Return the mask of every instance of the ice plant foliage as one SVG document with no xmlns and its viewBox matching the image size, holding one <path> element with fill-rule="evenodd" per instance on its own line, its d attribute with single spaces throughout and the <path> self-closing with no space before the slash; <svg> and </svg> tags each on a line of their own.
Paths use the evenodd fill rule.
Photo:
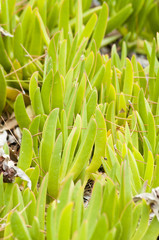
<svg viewBox="0 0 159 240">
<path fill-rule="evenodd" d="M 143 23 L 141 17 L 149 16 L 152 23 L 157 15 L 152 16 L 156 10 L 152 1 L 143 0 L 139 5 L 136 1 L 128 1 L 123 5 L 123 1 L 106 1 L 91 9 L 91 0 L 64 0 L 60 1 L 52 0 L 37 0 L 31 1 L 1 0 L 0 55 L 0 116 L 13 113 L 22 133 L 19 156 L 16 163 L 7 144 L 8 129 L 1 126 L 0 135 L 0 237 L 4 239 L 37 239 L 78 240 L 82 239 L 95 240 L 118 239 L 116 240 L 156 239 L 159 234 L 159 205 L 158 201 L 159 173 L 159 93 L 159 73 L 158 68 L 159 64 L 156 50 L 159 45 L 159 35 L 150 43 L 146 40 L 138 50 L 146 52 L 149 65 L 145 68 L 138 62 L 135 55 L 127 59 L 128 48 L 141 41 L 137 36 L 141 37 Z M 101 47 L 116 41 L 123 36 L 120 43 L 121 51 L 119 56 L 116 45 L 112 46 L 110 55 L 101 53 Z M 90 201 L 85 204 L 83 198 L 87 184 L 90 179 L 95 182 L 90 192 Z M 136 22 L 140 23 L 135 34 Z M 115 29 L 119 31 L 108 35 Z M 152 36 L 156 30 L 152 27 Z M 144 30 L 146 37 L 147 24 Z"/>
</svg>

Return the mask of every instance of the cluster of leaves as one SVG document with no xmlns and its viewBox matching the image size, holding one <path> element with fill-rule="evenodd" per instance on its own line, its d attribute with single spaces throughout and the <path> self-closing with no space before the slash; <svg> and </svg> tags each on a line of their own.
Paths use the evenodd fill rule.
<svg viewBox="0 0 159 240">
<path fill-rule="evenodd" d="M 0 179 L 0 230 L 0 236 L 7 239 L 14 237 L 18 239 L 49 239 L 105 239 L 155 239 L 159 233 L 159 223 L 156 216 L 149 225 L 149 206 L 143 201 L 138 204 L 133 202 L 133 197 L 143 191 L 149 192 L 159 185 L 158 173 L 159 169 L 158 155 L 159 145 L 158 129 L 159 123 L 159 81 L 158 60 L 156 56 L 156 48 L 159 44 L 159 38 L 157 34 L 157 44 L 154 38 L 152 46 L 145 40 L 145 49 L 149 63 L 148 67 L 144 69 L 134 55 L 130 61 L 127 57 L 127 48 L 124 41 L 122 45 L 121 57 L 117 54 L 116 46 L 112 46 L 111 57 L 100 54 L 99 50 L 103 43 L 112 41 L 112 37 L 103 41 L 104 34 L 116 28 L 113 12 L 108 21 L 108 7 L 106 3 L 99 7 L 89 9 L 91 2 L 79 0 L 75 2 L 70 0 L 56 1 L 37 0 L 27 1 L 24 11 L 18 11 L 20 5 L 24 6 L 24 2 L 6 0 L 1 2 L 1 19 L 4 24 L 3 36 L 0 35 L 0 50 L 2 54 L 0 73 L 0 113 L 14 109 L 15 116 L 23 134 L 19 158 L 17 167 L 21 169 L 29 176 L 32 183 L 31 192 L 24 181 L 17 179 L 14 184 L 3 183 L 3 175 Z M 83 207 L 83 192 L 88 179 L 95 180 L 91 199 L 88 208 Z M 124 13 L 117 12 L 118 20 L 121 25 Z M 44 62 L 38 57 L 34 59 L 34 55 L 39 56 L 45 52 Z M 98 170 L 102 163 L 105 174 L 99 174 Z M 141 1 L 145 4 L 153 1 Z M 128 4 L 126 9 L 132 6 Z"/>
<path fill-rule="evenodd" d="M 122 166 L 122 173 L 120 177 L 121 185 L 119 194 L 117 188 L 112 180 L 108 178 L 106 185 L 104 181 L 96 181 L 93 190 L 91 199 L 87 208 L 84 207 L 83 202 L 83 188 L 79 182 L 74 185 L 72 178 L 66 180 L 57 201 L 54 201 L 48 205 L 46 202 L 46 198 L 48 179 L 48 174 L 43 179 L 37 196 L 36 198 L 36 193 L 32 192 L 27 189 L 21 192 L 18 185 L 14 184 L 8 184 L 5 190 L 3 188 L 3 180 L 1 176 L 1 187 L 0 189 L 3 199 L 1 197 L 1 212 L 2 220 L 6 220 L 4 225 L 0 229 L 4 230 L 3 235 L 3 239 L 12 239 L 12 235 L 19 239 L 46 239 L 56 239 L 77 240 L 88 239 L 95 240 L 99 238 L 99 237 L 104 240 L 109 239 L 155 239 L 159 232 L 158 228 L 159 224 L 157 218 L 154 218 L 149 225 L 149 207 L 144 201 L 136 205 L 132 202 L 132 196 L 131 183 L 128 164 L 125 160 Z M 45 221 L 45 208 L 47 208 L 47 216 Z"/>
<path fill-rule="evenodd" d="M 158 15 L 159 9 L 158 2 L 154 0 L 141 0 L 140 2 L 135 0 L 128 0 L 124 1 L 120 0 L 102 0 L 99 2 L 107 2 L 109 8 L 110 22 L 110 26 L 116 25 L 116 27 L 122 35 L 124 38 L 124 40 L 129 42 L 129 46 L 131 47 L 134 45 L 139 45 L 141 46 L 137 46 L 139 51 L 143 50 L 142 47 L 142 43 L 141 39 L 146 39 L 150 41 L 152 40 L 158 30 L 159 27 L 158 22 Z M 109 33 L 109 28 L 107 30 Z"/>
</svg>

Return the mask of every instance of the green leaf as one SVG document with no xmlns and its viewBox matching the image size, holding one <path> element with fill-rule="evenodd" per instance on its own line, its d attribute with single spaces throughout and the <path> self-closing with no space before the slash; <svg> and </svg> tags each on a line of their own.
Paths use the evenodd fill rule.
<svg viewBox="0 0 159 240">
<path fill-rule="evenodd" d="M 47 209 L 46 227 L 47 231 L 47 239 L 50 240 L 55 239 L 56 237 L 56 233 L 57 235 L 55 227 L 55 218 L 56 220 L 55 215 L 56 203 L 55 201 L 50 204 L 49 205 Z"/>
<path fill-rule="evenodd" d="M 78 85 L 76 83 L 72 91 L 70 98 L 66 107 L 66 111 L 68 126 L 72 126 L 72 124 L 74 116 L 74 111 L 76 102 L 77 92 Z"/>
<path fill-rule="evenodd" d="M 144 92 L 145 92 L 147 84 L 147 82 L 144 70 L 140 63 L 139 62 L 137 63 L 138 67 L 139 79 L 139 84 L 142 89 L 143 87 Z"/>
<path fill-rule="evenodd" d="M 10 220 L 12 212 L 9 212 L 6 220 L 6 224 L 3 237 L 4 239 L 7 238 L 9 239 L 7 240 L 11 240 L 11 237 L 10 237 L 13 233 L 13 231 L 11 227 L 11 223 L 10 225 L 11 221 L 12 220 Z"/>
<path fill-rule="evenodd" d="M 32 55 L 41 55 L 42 52 L 43 42 L 41 35 L 40 25 L 38 19 L 36 15 L 37 9 L 34 9 L 34 21 L 32 26 L 32 30 L 34 33 L 34 35 L 32 35 L 30 44 L 29 45 L 29 53 Z"/>
<path fill-rule="evenodd" d="M 22 43 L 23 45 L 23 38 L 22 29 L 22 25 L 20 22 L 15 30 L 14 37 L 14 55 L 15 59 L 17 59 L 20 63 L 22 66 L 24 63 L 24 51 L 21 45 Z"/>
<path fill-rule="evenodd" d="M 19 94 L 16 99 L 14 106 L 14 110 L 16 119 L 21 129 L 26 128 L 28 128 L 30 123 L 31 123 L 31 121 L 26 111 L 25 104 L 24 105 L 23 95 L 21 94 Z"/>
<path fill-rule="evenodd" d="M 98 221 L 93 234 L 91 238 L 91 240 L 98 240 L 96 239 L 104 240 L 106 235 L 107 230 L 106 227 L 107 226 L 106 217 L 105 215 L 101 215 Z"/>
<path fill-rule="evenodd" d="M 95 89 L 93 90 L 92 91 L 87 103 L 87 121 L 89 122 L 90 119 L 95 112 L 97 101 L 97 90 Z"/>
<path fill-rule="evenodd" d="M 111 229 L 106 235 L 106 236 L 105 240 L 114 240 L 115 238 L 116 232 L 116 228 L 115 227 Z"/>
<path fill-rule="evenodd" d="M 34 98 L 35 92 L 38 87 L 38 72 L 36 72 L 32 74 L 29 85 L 29 96 L 31 100 L 32 105 L 34 108 Z"/>
<path fill-rule="evenodd" d="M 82 1 L 83 10 L 84 12 L 89 9 L 90 9 L 91 4 L 91 0 L 85 0 L 87 1 L 83 0 Z"/>
<path fill-rule="evenodd" d="M 143 143 L 144 157 L 145 162 L 147 162 L 148 156 L 148 151 L 150 150 L 152 153 L 152 148 L 150 143 L 148 139 L 144 136 L 143 139 Z"/>
<path fill-rule="evenodd" d="M 84 100 L 84 98 L 86 87 L 86 77 L 85 73 L 84 73 L 78 88 L 77 93 L 76 103 L 75 108 L 75 112 L 76 114 L 81 112 L 82 105 Z"/>
<path fill-rule="evenodd" d="M 53 69 L 53 65 L 52 58 L 47 54 L 44 61 L 44 69 L 43 78 L 43 82 L 45 82 L 46 77 L 49 73 L 51 71 L 51 69 L 53 73 L 53 71 L 52 67 Z"/>
<path fill-rule="evenodd" d="M 51 107 L 52 109 L 57 108 L 63 109 L 64 92 L 63 84 L 62 81 L 62 77 L 61 79 L 59 72 L 56 72 L 55 76 L 54 77 L 52 91 L 52 96 Z"/>
<path fill-rule="evenodd" d="M 47 11 L 47 1 L 43 0 L 37 0 L 37 4 L 39 11 L 39 12 L 44 23 L 46 26 L 46 19 L 47 15 L 46 17 Z"/>
<path fill-rule="evenodd" d="M 126 106 L 125 97 L 123 93 L 121 93 L 119 97 L 119 102 L 118 113 L 119 111 L 118 115 L 119 119 L 118 120 L 118 124 L 121 125 L 124 123 L 125 123 L 125 119 L 123 118 L 126 118 Z"/>
<path fill-rule="evenodd" d="M 138 113 L 137 111 L 136 114 L 139 127 L 140 131 L 141 129 L 141 134 L 142 136 L 146 136 L 146 130 L 143 122 L 139 114 Z"/>
<path fill-rule="evenodd" d="M 6 81 L 4 76 L 3 69 L 4 68 L 0 67 L 0 116 L 5 106 L 6 100 Z"/>
<path fill-rule="evenodd" d="M 3 25 L 3 27 L 6 31 L 7 29 L 7 32 L 10 32 L 11 28 L 10 30 L 10 23 L 9 8 L 9 4 L 8 0 L 3 1 L 1 0 L 1 21 Z M 9 56 L 10 57 L 11 57 L 13 53 L 12 54 L 11 39 L 12 38 L 8 37 L 5 40 L 5 45 L 7 52 Z"/>
<path fill-rule="evenodd" d="M 66 73 L 66 65 L 67 51 L 67 41 L 65 40 L 63 40 L 60 45 L 59 60 L 59 69 L 60 75 L 61 73 L 64 77 Z"/>
<path fill-rule="evenodd" d="M 132 223 L 132 213 L 133 211 L 132 206 L 132 202 L 128 204 L 123 210 L 121 217 L 121 223 L 122 227 L 124 230 L 122 233 L 121 238 L 122 240 L 126 240 L 130 239 L 131 235 Z"/>
<path fill-rule="evenodd" d="M 128 59 L 126 59 L 126 67 L 125 76 L 124 80 L 123 93 L 127 95 L 131 95 L 129 96 L 125 96 L 126 105 L 127 103 L 128 105 L 128 100 L 131 100 L 132 93 L 133 87 L 133 69 L 131 61 Z"/>
<path fill-rule="evenodd" d="M 146 105 L 146 101 L 144 97 L 144 93 L 142 88 L 141 87 L 138 97 L 138 109 L 140 110 L 138 110 L 143 122 L 146 124 L 148 123 L 148 118 L 147 114 L 148 116 Z"/>
<path fill-rule="evenodd" d="M 84 221 L 83 221 L 79 230 L 79 234 L 75 235 L 78 236 L 74 239 L 81 240 L 87 240 L 87 234 L 88 230 L 87 227 L 88 225 L 86 220 Z"/>
<path fill-rule="evenodd" d="M 36 210 L 36 215 L 39 221 L 41 231 L 42 230 L 44 230 L 45 222 L 45 212 L 46 196 L 47 190 L 48 178 L 48 174 L 46 174 L 45 177 L 44 177 L 40 187 L 37 201 Z M 40 232 L 40 239 L 44 239 L 45 237 L 43 232 Z"/>
<path fill-rule="evenodd" d="M 67 178 L 64 182 L 64 184 L 59 195 L 57 204 L 56 209 L 56 228 L 58 229 L 60 218 L 62 212 L 66 205 L 70 202 L 72 193 L 72 177 Z"/>
<path fill-rule="evenodd" d="M 135 233 L 132 238 L 132 240 L 137 240 L 143 237 L 146 231 L 147 231 L 149 220 L 149 209 L 145 201 L 143 200 L 142 206 L 141 219 L 139 224 L 137 228 L 136 230 L 135 228 Z"/>
<path fill-rule="evenodd" d="M 108 161 L 111 165 L 112 169 L 114 165 L 116 168 L 116 177 L 119 182 L 121 181 L 120 179 L 121 173 L 120 164 L 115 154 L 115 153 L 110 146 L 109 144 L 107 147 L 107 155 Z"/>
<path fill-rule="evenodd" d="M 155 170 L 154 175 L 153 184 L 153 188 L 156 188 L 159 184 L 158 171 L 159 173 L 159 158 L 157 155 L 156 162 L 156 166 L 154 172 Z"/>
<path fill-rule="evenodd" d="M 108 227 L 111 228 L 113 227 L 115 222 L 115 218 L 118 217 L 117 206 L 118 208 L 118 198 L 115 187 L 111 179 L 109 179 L 107 183 L 107 185 L 105 185 L 104 189 L 102 205 L 102 213 L 106 214 L 107 218 L 107 223 L 106 228 L 108 231 Z"/>
<path fill-rule="evenodd" d="M 1 174 L 0 177 L 0 196 L 1 194 L 0 203 L 0 212 L 2 207 L 3 209 L 4 203 L 5 205 L 4 198 L 4 192 L 3 179 L 3 174 Z"/>
<path fill-rule="evenodd" d="M 32 226 L 30 230 L 30 234 L 32 239 L 33 240 L 39 239 L 40 235 L 40 227 L 39 222 L 37 217 L 34 217 L 32 224 Z"/>
<path fill-rule="evenodd" d="M 53 69 L 53 73 L 55 74 L 58 68 L 58 60 L 57 56 L 58 57 L 57 53 L 58 49 L 58 45 L 60 33 L 59 31 L 58 33 L 56 33 L 50 41 L 48 48 L 48 54 L 52 59 L 53 66 L 52 64 Z"/>
<path fill-rule="evenodd" d="M 95 138 L 96 134 L 96 123 L 94 119 L 91 119 L 87 130 L 85 134 L 85 138 L 83 142 L 81 144 L 76 155 L 71 168 L 69 172 L 67 172 L 71 175 L 73 175 L 73 177 L 75 180 L 82 171 L 85 165 L 88 161 L 91 153 Z"/>
<path fill-rule="evenodd" d="M 60 134 L 57 139 L 54 146 L 49 167 L 48 185 L 48 191 L 51 196 L 55 198 L 57 198 L 59 189 L 59 177 L 61 161 L 62 143 L 62 134 Z"/>
<path fill-rule="evenodd" d="M 10 71 L 11 67 L 11 64 L 8 58 L 8 57 L 4 44 L 2 39 L 2 35 L 0 35 L 0 52 L 1 58 L 0 59 L 0 63 L 4 68 L 6 71 Z"/>
<path fill-rule="evenodd" d="M 114 43 L 111 50 L 112 62 L 112 66 L 114 66 L 120 69 L 121 69 L 121 62 L 118 54 L 117 53 L 117 49 L 115 44 Z"/>
<path fill-rule="evenodd" d="M 94 13 L 89 20 L 85 26 L 85 27 L 82 32 L 81 35 L 78 36 L 80 36 L 78 41 L 78 45 L 80 45 L 80 44 L 84 38 L 88 38 L 89 39 L 93 31 L 97 21 L 97 15 Z"/>
<path fill-rule="evenodd" d="M 154 85 L 155 85 L 154 89 L 153 100 L 154 102 L 158 102 L 158 96 L 159 82 L 159 71 L 158 69 L 156 77 L 156 81 Z M 157 109 L 157 108 L 156 104 L 153 104 L 152 109 L 152 113 L 155 114 Z"/>
<path fill-rule="evenodd" d="M 40 120 L 40 116 L 39 115 L 35 117 L 32 121 L 29 127 L 29 130 L 32 135 L 34 135 L 33 138 L 33 148 L 34 152 L 36 155 L 37 157 L 38 155 L 38 135 L 37 135 L 39 131 Z"/>
<path fill-rule="evenodd" d="M 13 17 L 15 9 L 16 4 L 16 0 L 8 0 L 8 4 L 9 14 L 9 18 L 11 19 Z"/>
<path fill-rule="evenodd" d="M 125 41 L 123 41 L 122 46 L 121 59 L 121 69 L 125 66 L 127 54 L 127 47 Z"/>
<path fill-rule="evenodd" d="M 59 30 L 63 29 L 64 31 L 64 38 L 66 39 L 68 34 L 69 28 L 69 0 L 63 0 L 61 3 L 60 9 L 59 24 Z"/>
<path fill-rule="evenodd" d="M 5 206 L 6 206 L 4 210 L 4 215 L 8 213 L 13 207 L 13 200 L 12 198 L 11 200 L 11 195 L 13 199 L 13 190 L 15 185 L 16 184 L 7 184 L 5 189 L 4 196 Z"/>
<path fill-rule="evenodd" d="M 73 84 L 73 72 L 74 72 L 73 68 L 70 68 L 65 77 L 65 88 L 64 99 L 64 103 L 66 106 L 68 102 L 70 97 L 71 91 L 73 86 L 72 82 Z"/>
<path fill-rule="evenodd" d="M 43 114 L 44 114 L 44 110 L 41 96 L 40 88 L 39 87 L 35 90 L 34 99 L 34 103 L 33 108 L 35 112 L 36 115 Z"/>
<path fill-rule="evenodd" d="M 91 172 L 96 172 L 102 163 L 101 158 L 103 158 L 105 156 L 106 140 L 107 140 L 106 133 L 107 132 L 106 129 L 105 119 L 104 119 L 103 115 L 99 109 L 96 109 L 95 117 L 97 124 L 97 132 L 95 142 L 95 150 L 91 163 L 87 169 L 88 172 L 93 173 Z"/>
<path fill-rule="evenodd" d="M 4 11 L 1 13 L 2 17 L 1 15 L 1 20 L 4 25 L 4 29 L 7 29 L 5 30 L 10 31 L 10 27 L 9 20 L 10 22 L 9 15 L 9 7 L 8 0 L 4 1 L 1 0 L 1 9 Z"/>
<path fill-rule="evenodd" d="M 154 96 L 154 84 L 155 86 L 154 82 L 154 78 L 153 78 L 155 75 L 155 62 L 156 52 L 155 54 L 156 48 L 156 43 L 154 38 L 153 40 L 153 44 L 151 54 L 150 60 L 149 73 L 149 91 L 150 99 L 153 100 Z"/>
<path fill-rule="evenodd" d="M 76 20 L 75 29 L 75 33 L 79 34 L 77 35 L 80 36 L 81 35 L 82 29 L 82 19 L 83 21 L 82 12 L 82 0 L 78 0 L 76 6 Z"/>
<path fill-rule="evenodd" d="M 92 88 L 96 87 L 96 88 L 98 91 L 101 87 L 101 83 L 102 83 L 105 72 L 105 67 L 106 66 L 102 65 L 94 77 L 91 81 Z"/>
<path fill-rule="evenodd" d="M 32 194 L 34 193 L 30 191 L 28 187 L 24 192 L 23 195 L 24 206 L 27 206 L 26 211 L 27 216 L 29 224 L 32 225 L 33 220 L 35 213 L 36 199 L 34 194 Z"/>
<path fill-rule="evenodd" d="M 78 65 L 84 51 L 87 43 L 87 39 L 85 37 L 82 41 L 81 45 L 77 48 L 79 49 L 74 49 L 74 56 L 72 51 L 71 55 L 71 59 L 70 59 L 72 63 L 71 66 L 71 67 L 75 68 L 76 66 L 77 65 Z"/>
<path fill-rule="evenodd" d="M 65 177 L 68 167 L 70 159 L 70 153 L 72 145 L 73 139 L 74 136 L 76 131 L 76 127 L 74 127 L 71 132 L 65 144 L 63 152 L 61 164 L 60 175 L 60 180 L 61 180 Z"/>
<path fill-rule="evenodd" d="M 107 128 L 108 130 L 111 129 L 113 136 L 114 141 L 116 138 L 116 126 L 114 125 L 115 119 L 115 104 L 113 100 L 109 105 L 107 111 L 106 118 Z"/>
<path fill-rule="evenodd" d="M 88 124 L 87 123 L 87 109 L 86 100 L 84 97 L 84 100 L 81 113 L 82 121 L 82 128 L 85 129 L 86 129 Z M 82 141 L 84 140 L 86 131 L 82 131 L 81 134 L 80 138 L 80 142 L 84 142 Z"/>
<path fill-rule="evenodd" d="M 31 237 L 26 226 L 25 225 L 24 221 L 18 212 L 15 211 L 11 216 L 11 225 L 13 232 L 14 236 L 19 240 L 31 240 Z"/>
<path fill-rule="evenodd" d="M 109 103 L 111 103 L 113 100 L 115 103 L 116 99 L 116 94 L 115 87 L 111 84 L 109 89 L 108 102 Z"/>
<path fill-rule="evenodd" d="M 37 165 L 32 172 L 30 176 L 30 179 L 32 183 L 32 191 L 35 192 L 36 192 L 38 180 L 39 180 L 39 175 L 40 169 L 39 171 L 39 166 Z"/>
<path fill-rule="evenodd" d="M 100 12 L 98 20 L 92 37 L 92 40 L 94 39 L 96 44 L 97 50 L 100 48 L 101 44 L 102 41 L 105 34 L 106 29 L 107 25 L 108 11 L 108 7 L 106 3 L 103 3 L 102 8 Z M 92 46 L 92 41 L 91 42 L 91 43 L 89 47 L 89 50 Z"/>
<path fill-rule="evenodd" d="M 67 120 L 66 111 L 63 109 L 61 112 L 61 129 L 63 140 L 63 147 L 64 147 L 68 137 L 68 124 Z"/>
<path fill-rule="evenodd" d="M 58 2 L 51 1 L 47 2 L 47 8 L 49 9 L 49 13 L 47 17 L 47 26 L 49 30 L 51 30 L 58 24 L 59 12 L 60 7 Z M 53 4 L 51 3 L 53 2 Z"/>
<path fill-rule="evenodd" d="M 156 144 L 156 131 L 154 118 L 151 112 L 148 112 L 148 133 L 147 137 L 150 143 L 154 153 L 155 150 Z"/>
<path fill-rule="evenodd" d="M 128 4 L 124 7 L 112 17 L 108 20 L 107 28 L 106 32 L 107 34 L 111 32 L 114 29 L 116 29 L 120 27 L 126 20 L 131 14 L 133 10 L 132 7 L 132 5 L 130 4 Z"/>
<path fill-rule="evenodd" d="M 71 48 L 70 46 L 70 50 L 68 54 L 67 67 L 67 71 L 69 71 L 73 60 L 75 55 L 76 55 L 77 47 L 78 35 L 76 35 L 73 40 L 72 43 Z M 82 46 L 83 42 L 83 38 L 82 41 L 82 42 L 80 46 Z"/>
<path fill-rule="evenodd" d="M 134 129 L 134 130 L 131 135 L 132 143 L 135 148 L 138 149 L 139 142 L 139 138 L 137 130 L 138 130 L 137 127 L 136 121 L 137 119 L 135 112 L 134 111 L 132 115 L 130 129 Z"/>
<path fill-rule="evenodd" d="M 29 5 L 28 3 L 28 5 L 24 10 L 21 16 L 20 17 L 22 24 L 22 30 L 23 34 L 21 35 L 25 36 L 25 39 L 23 39 L 24 46 L 27 47 L 28 43 L 29 40 L 30 42 L 30 38 L 33 28 L 33 24 L 34 18 L 32 9 L 31 5 L 33 4 Z M 31 26 L 28 24 L 32 24 Z"/>
<path fill-rule="evenodd" d="M 85 211 L 84 219 L 87 219 L 88 223 L 88 239 L 90 239 L 95 229 L 96 221 L 99 214 L 100 214 L 102 197 L 102 186 L 97 180 L 94 185 L 92 194 L 90 202 L 86 212 Z"/>
<path fill-rule="evenodd" d="M 42 168 L 46 171 L 50 170 L 49 169 L 50 161 L 51 161 L 51 157 L 54 146 L 56 131 L 57 122 L 59 111 L 59 109 L 54 109 L 49 115 L 44 125 L 42 137 L 42 140 L 40 146 L 40 161 Z"/>
<path fill-rule="evenodd" d="M 132 198 L 131 185 L 130 176 L 130 172 L 129 174 L 130 170 L 129 167 L 128 162 L 126 159 L 123 163 L 122 168 L 122 176 L 120 190 L 120 198 L 119 196 L 120 204 L 120 212 L 123 211 L 124 207 L 130 202 Z"/>
<path fill-rule="evenodd" d="M 35 14 L 40 28 L 40 32 L 43 39 L 46 45 L 48 46 L 50 42 L 50 39 L 48 35 L 43 21 L 38 11 L 37 10 Z"/>
<path fill-rule="evenodd" d="M 106 63 L 105 67 L 106 67 L 105 75 L 103 81 L 104 85 L 106 85 L 106 99 L 108 96 L 111 83 L 111 76 L 112 78 L 111 73 L 111 59 L 109 59 Z"/>
<path fill-rule="evenodd" d="M 129 127 L 127 122 L 126 121 L 125 130 L 125 138 L 127 146 L 129 143 L 132 144 L 131 135 Z"/>
<path fill-rule="evenodd" d="M 138 70 L 139 66 L 138 68 L 138 63 L 135 55 L 133 55 L 131 59 L 132 64 L 133 66 L 134 76 L 134 80 L 135 82 L 139 82 L 139 68 Z"/>
<path fill-rule="evenodd" d="M 23 199 L 22 194 L 19 188 L 19 185 L 15 184 L 14 185 L 12 195 L 12 197 L 10 194 L 11 201 L 12 199 L 13 207 L 13 208 L 16 207 L 16 210 L 20 212 L 21 212 L 22 217 L 23 217 L 26 224 L 28 224 L 28 220 L 27 215 L 25 210 L 24 212 L 24 203 Z"/>
<path fill-rule="evenodd" d="M 155 239 L 158 237 L 159 233 L 159 223 L 156 217 L 154 217 L 147 230 L 145 234 L 142 239 L 142 240 L 146 240 Z"/>
<path fill-rule="evenodd" d="M 81 184 L 81 183 L 79 180 L 78 182 L 75 186 L 74 190 L 74 194 L 72 198 L 72 199 L 74 202 L 74 210 L 72 214 L 72 234 L 76 231 L 78 231 L 81 225 L 82 220 L 83 206 L 83 190 Z"/>
<path fill-rule="evenodd" d="M 90 74 L 94 64 L 94 57 L 95 59 L 94 54 L 92 50 L 86 58 L 85 61 L 85 70 L 87 74 L 88 78 Z"/>
<path fill-rule="evenodd" d="M 134 203 L 133 206 L 133 210 L 132 221 L 131 236 L 133 236 L 135 234 L 136 230 L 139 225 L 140 218 L 142 213 L 142 205 L 143 205 L 141 201 L 139 203 L 134 206 Z"/>
<path fill-rule="evenodd" d="M 71 231 L 71 224 L 72 212 L 73 204 L 72 202 L 67 205 L 66 206 L 62 211 L 61 213 L 59 225 L 58 235 L 58 239 L 61 240 L 68 240 L 70 239 Z"/>
<path fill-rule="evenodd" d="M 48 114 L 50 113 L 51 105 L 51 98 L 50 100 L 51 95 L 51 91 L 53 80 L 53 72 L 51 69 L 50 71 L 44 80 L 41 91 L 41 95 L 44 111 L 47 115 Z"/>
<path fill-rule="evenodd" d="M 139 192 L 141 191 L 141 181 L 139 172 L 137 164 L 135 159 L 131 151 L 129 149 L 128 154 L 128 158 L 130 167 L 132 174 L 132 178 L 134 182 L 136 191 Z"/>
<path fill-rule="evenodd" d="M 78 145 L 78 141 L 80 136 L 82 125 L 82 123 L 81 116 L 77 114 L 74 124 L 74 128 L 76 128 L 75 134 L 74 134 L 73 138 L 70 152 L 70 156 L 69 165 L 71 165 L 74 155 Z"/>
<path fill-rule="evenodd" d="M 23 129 L 23 134 L 21 146 L 20 151 L 20 155 L 18 161 L 18 167 L 22 169 L 23 170 L 25 170 L 30 167 L 32 160 L 32 156 L 33 152 L 32 147 L 33 149 L 33 144 L 32 137 L 30 133 L 27 129 Z"/>
<path fill-rule="evenodd" d="M 154 160 L 153 155 L 151 151 L 148 151 L 147 163 L 144 177 L 145 182 L 147 180 L 149 185 L 151 185 L 152 179 L 153 179 L 154 167 Z"/>
</svg>

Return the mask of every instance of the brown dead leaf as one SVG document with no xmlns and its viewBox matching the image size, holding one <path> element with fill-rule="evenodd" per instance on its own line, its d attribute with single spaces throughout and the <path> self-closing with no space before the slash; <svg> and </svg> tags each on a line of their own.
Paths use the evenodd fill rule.
<svg viewBox="0 0 159 240">
<path fill-rule="evenodd" d="M 159 222 L 159 187 L 156 188 L 152 189 L 152 192 L 150 193 L 142 193 L 135 196 L 134 196 L 133 200 L 135 201 L 133 202 L 136 202 L 140 200 L 145 199 L 148 205 L 150 205 L 150 207 L 152 211 L 151 217 L 152 217 L 156 216 Z"/>
<path fill-rule="evenodd" d="M 123 108 L 118 112 L 121 113 L 125 113 L 125 110 Z"/>
<path fill-rule="evenodd" d="M 0 26 L 0 33 L 4 36 L 13 38 L 12 37 L 14 36 L 8 32 L 3 28 Z"/>
<path fill-rule="evenodd" d="M 14 181 L 15 177 L 20 177 L 22 180 L 27 181 L 27 185 L 30 190 L 31 188 L 31 182 L 30 178 L 26 175 L 24 171 L 19 168 L 15 165 L 15 162 L 10 159 L 10 156 L 4 153 L 3 146 L 1 146 L 0 149 L 0 175 L 2 172 L 3 176 L 3 181 L 7 183 L 12 183 Z M 2 136 L 0 139 L 1 140 L 1 144 L 4 142 L 5 138 L 5 136 Z"/>
<path fill-rule="evenodd" d="M 18 124 L 15 117 L 11 119 L 9 119 L 4 123 L 6 124 L 1 127 L 0 128 L 0 132 L 2 132 L 6 130 L 10 130 L 16 127 Z"/>
</svg>

